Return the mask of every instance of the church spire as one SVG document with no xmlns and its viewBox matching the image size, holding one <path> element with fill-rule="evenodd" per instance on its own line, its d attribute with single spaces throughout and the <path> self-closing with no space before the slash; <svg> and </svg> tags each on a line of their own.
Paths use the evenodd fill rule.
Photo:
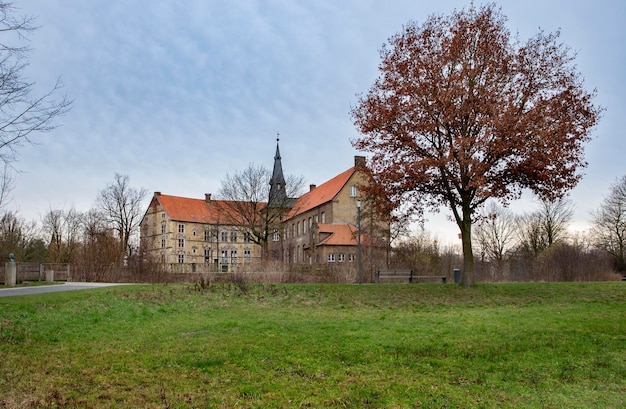
<svg viewBox="0 0 626 409">
<path fill-rule="evenodd" d="M 283 173 L 280 153 L 279 148 L 279 134 L 277 133 L 276 141 L 277 141 L 275 157 L 274 158 L 274 164 L 272 176 L 270 180 L 270 191 L 268 205 L 270 207 L 281 207 L 285 206 L 286 198 L 287 200 L 285 185 L 285 179 Z"/>
</svg>

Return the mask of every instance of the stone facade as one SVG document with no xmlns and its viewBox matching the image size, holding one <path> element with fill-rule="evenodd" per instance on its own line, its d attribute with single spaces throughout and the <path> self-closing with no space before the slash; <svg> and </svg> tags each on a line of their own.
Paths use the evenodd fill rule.
<svg viewBox="0 0 626 409">
<path fill-rule="evenodd" d="M 232 207 L 228 201 L 211 200 L 211 195 L 207 194 L 204 200 L 165 195 L 156 192 L 142 220 L 140 228 L 142 251 L 151 259 L 171 266 L 174 270 L 183 272 L 210 271 L 236 271 L 260 259 L 261 254 L 259 246 L 251 241 L 249 233 L 240 224 L 233 224 Z"/>
<path fill-rule="evenodd" d="M 357 204 L 366 205 L 361 189 L 368 181 L 363 157 L 355 156 L 355 166 L 319 186 L 311 185 L 310 191 L 298 199 L 284 221 L 282 233 L 283 246 L 283 260 L 290 263 L 301 264 L 314 264 L 351 262 L 356 261 L 357 251 Z M 362 243 L 366 242 L 362 234 Z"/>
<path fill-rule="evenodd" d="M 356 263 L 358 242 L 357 216 L 367 211 L 367 200 L 361 190 L 369 181 L 364 157 L 355 156 L 354 166 L 319 186 L 311 185 L 307 193 L 298 198 L 287 198 L 285 194 L 285 179 L 282 174 L 281 158 L 277 144 L 273 173 L 270 183 L 269 204 L 263 203 L 261 212 L 272 212 L 280 215 L 279 222 L 266 228 L 270 233 L 267 245 L 267 258 L 291 264 Z M 263 248 L 258 244 L 253 242 L 243 220 L 238 222 L 236 202 L 213 200 L 208 193 L 203 200 L 164 195 L 156 191 L 141 223 L 141 240 L 142 250 L 153 259 L 185 271 L 236 271 L 261 258 Z M 364 228 L 360 237 L 362 245 L 384 247 L 386 238 L 381 235 L 374 241 Z M 378 217 L 375 223 L 379 231 L 389 230 L 389 223 Z M 359 214 L 357 203 L 361 206 Z"/>
</svg>

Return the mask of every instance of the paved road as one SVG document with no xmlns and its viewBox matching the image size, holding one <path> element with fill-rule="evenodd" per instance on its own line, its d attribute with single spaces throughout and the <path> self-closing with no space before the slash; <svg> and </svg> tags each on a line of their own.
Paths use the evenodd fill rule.
<svg viewBox="0 0 626 409">
<path fill-rule="evenodd" d="M 0 288 L 0 297 L 9 296 L 28 295 L 55 292 L 78 290 L 97 288 L 119 285 L 122 284 L 110 283 L 96 283 L 74 282 L 66 282 L 68 283 L 48 285 L 28 287 Z"/>
</svg>

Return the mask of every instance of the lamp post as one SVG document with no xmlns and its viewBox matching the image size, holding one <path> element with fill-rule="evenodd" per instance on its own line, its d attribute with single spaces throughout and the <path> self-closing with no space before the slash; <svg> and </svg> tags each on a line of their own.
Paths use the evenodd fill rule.
<svg viewBox="0 0 626 409">
<path fill-rule="evenodd" d="M 357 276 L 358 280 L 358 284 L 362 284 L 362 274 L 361 251 L 361 203 L 359 199 L 357 202 L 357 256 L 358 270 Z"/>
</svg>

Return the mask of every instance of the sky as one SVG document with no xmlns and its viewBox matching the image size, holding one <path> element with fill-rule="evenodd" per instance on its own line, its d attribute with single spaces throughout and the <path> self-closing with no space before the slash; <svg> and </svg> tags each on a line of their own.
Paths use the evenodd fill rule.
<svg viewBox="0 0 626 409">
<path fill-rule="evenodd" d="M 38 30 L 31 34 L 27 79 L 35 82 L 35 95 L 50 90 L 58 77 L 64 82 L 63 92 L 74 101 L 72 110 L 57 121 L 59 128 L 34 137 L 35 144 L 20 147 L 10 207 L 29 220 L 38 220 L 50 209 L 87 211 L 93 207 L 99 191 L 113 181 L 115 173 L 129 175 L 131 186 L 149 190 L 146 207 L 153 192 L 202 199 L 205 193 L 217 193 L 226 174 L 240 172 L 252 163 L 272 168 L 278 133 L 284 173 L 303 177 L 306 184 L 320 184 L 352 166 L 354 155 L 364 155 L 353 148 L 350 141 L 359 135 L 349 115 L 360 94 L 366 93 L 377 77 L 381 46 L 411 20 L 422 24 L 431 14 L 446 14 L 468 6 L 470 1 L 366 0 L 257 0 L 190 0 L 183 2 L 163 0 L 14 0 L 17 13 L 35 16 Z M 579 54 L 575 60 L 589 90 L 597 89 L 596 103 L 606 109 L 586 148 L 587 167 L 580 183 L 569 195 L 576 207 L 572 229 L 588 229 L 592 211 L 598 207 L 614 181 L 626 173 L 626 138 L 622 126 L 626 111 L 626 45 L 626 3 L 622 0 L 509 0 L 497 2 L 508 19 L 508 29 L 525 40 L 542 29 L 547 32 L 561 31 L 561 40 Z M 445 208 L 438 214 L 427 214 L 426 229 L 442 241 L 454 242 L 458 231 Z M 528 195 L 510 207 L 518 213 L 533 210 L 533 197 Z"/>
</svg>

